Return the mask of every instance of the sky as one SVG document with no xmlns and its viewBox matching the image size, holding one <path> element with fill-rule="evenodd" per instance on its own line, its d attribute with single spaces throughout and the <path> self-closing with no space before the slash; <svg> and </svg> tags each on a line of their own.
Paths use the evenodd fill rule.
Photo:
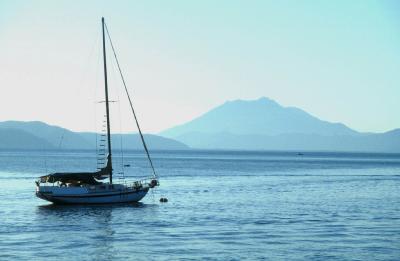
<svg viewBox="0 0 400 261">
<path fill-rule="evenodd" d="M 77 131 L 98 131 L 105 104 L 100 102 L 104 91 L 101 50 L 101 16 L 105 17 L 130 92 L 143 130 L 152 133 L 186 122 L 229 100 L 243 99 L 250 100 L 266 96 L 285 106 L 298 107 L 321 119 L 333 122 L 341 122 L 358 131 L 369 132 L 383 132 L 400 127 L 400 1 L 327 1 L 233 1 L 36 1 L 0 0 L 0 120 L 38 120 Z M 136 131 L 110 49 L 107 47 L 111 98 L 112 128 L 115 132 Z"/>
</svg>

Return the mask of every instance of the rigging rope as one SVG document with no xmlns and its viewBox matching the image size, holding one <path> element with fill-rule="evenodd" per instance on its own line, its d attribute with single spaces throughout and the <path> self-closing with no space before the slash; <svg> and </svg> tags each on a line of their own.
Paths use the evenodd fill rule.
<svg viewBox="0 0 400 261">
<path fill-rule="evenodd" d="M 132 101 L 129 94 L 121 68 L 112 42 L 106 23 L 105 26 L 108 38 L 110 42 L 114 56 L 115 59 L 117 64 L 120 75 L 129 101 L 132 112 L 134 116 L 135 121 L 140 135 L 141 140 L 151 166 L 153 173 L 154 177 L 157 178 L 157 177 L 151 158 L 147 147 L 142 133 L 137 119 L 136 114 L 133 107 Z"/>
<path fill-rule="evenodd" d="M 116 89 L 117 100 L 118 104 L 119 122 L 119 131 L 120 145 L 121 163 L 121 172 L 117 173 L 120 174 L 122 174 L 122 178 L 125 182 L 124 165 L 125 167 L 124 160 L 123 139 L 122 130 L 121 104 L 120 100 L 120 94 L 119 89 Z M 116 66 L 115 63 L 111 63 L 112 69 L 113 69 L 112 72 L 114 72 L 116 68 L 114 67 Z M 114 74 L 109 74 L 112 76 L 112 80 L 115 81 L 116 81 L 115 76 Z"/>
</svg>

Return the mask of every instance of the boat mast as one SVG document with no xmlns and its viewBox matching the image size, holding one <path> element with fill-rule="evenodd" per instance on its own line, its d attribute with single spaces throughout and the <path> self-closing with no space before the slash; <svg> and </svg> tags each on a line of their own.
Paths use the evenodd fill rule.
<svg viewBox="0 0 400 261">
<path fill-rule="evenodd" d="M 109 108 L 108 87 L 107 74 L 106 57 L 105 36 L 105 24 L 104 17 L 102 17 L 102 30 L 103 50 L 103 54 L 104 70 L 105 90 L 105 99 L 106 109 L 107 129 L 108 149 L 108 160 L 107 164 L 110 168 L 110 172 L 109 176 L 110 184 L 112 184 L 112 167 L 111 146 L 111 142 L 110 125 Z"/>
</svg>

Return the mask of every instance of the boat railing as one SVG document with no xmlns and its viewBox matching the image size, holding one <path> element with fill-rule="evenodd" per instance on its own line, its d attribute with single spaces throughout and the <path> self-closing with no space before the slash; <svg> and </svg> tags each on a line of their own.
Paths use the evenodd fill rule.
<svg viewBox="0 0 400 261">
<path fill-rule="evenodd" d="M 146 178 L 142 178 L 144 179 L 137 180 L 132 183 L 130 183 L 129 187 L 132 187 L 133 189 L 148 188 L 154 188 L 155 186 L 159 186 L 159 182 L 156 178 L 152 177 L 148 177 Z"/>
<path fill-rule="evenodd" d="M 134 189 L 149 188 L 153 188 L 157 186 L 159 186 L 159 182 L 157 178 L 153 177 L 145 177 L 147 178 L 140 179 L 132 182 L 128 182 L 124 179 L 124 185 L 127 187 Z M 46 181 L 44 182 L 40 179 L 39 179 L 35 182 L 38 187 L 63 187 L 62 183 L 58 182 L 50 183 Z M 108 185 L 106 184 L 100 184 L 98 185 L 82 185 L 80 186 L 85 187 L 90 191 L 100 191 L 106 189 L 101 187 Z M 67 186 L 66 184 L 63 186 Z"/>
</svg>

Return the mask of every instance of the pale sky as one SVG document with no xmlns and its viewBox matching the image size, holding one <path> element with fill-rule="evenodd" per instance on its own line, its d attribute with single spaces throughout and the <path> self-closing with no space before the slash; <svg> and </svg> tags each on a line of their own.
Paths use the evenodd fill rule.
<svg viewBox="0 0 400 261">
<path fill-rule="evenodd" d="M 143 130 L 154 133 L 192 119 L 229 100 L 242 99 L 257 99 L 264 95 L 286 106 L 296 106 L 322 119 L 334 122 L 341 122 L 358 131 L 382 132 L 400 127 L 400 1 L 263 1 L 59 1 L 28 1 L 0 0 L 0 77 L 1 83 L 0 120 L 38 120 L 79 131 L 98 130 L 103 104 L 96 104 L 103 94 L 100 33 L 102 15 L 106 18 Z M 121 101 L 111 105 L 114 132 L 136 131 L 117 74 L 109 56 L 111 99 Z"/>
</svg>

